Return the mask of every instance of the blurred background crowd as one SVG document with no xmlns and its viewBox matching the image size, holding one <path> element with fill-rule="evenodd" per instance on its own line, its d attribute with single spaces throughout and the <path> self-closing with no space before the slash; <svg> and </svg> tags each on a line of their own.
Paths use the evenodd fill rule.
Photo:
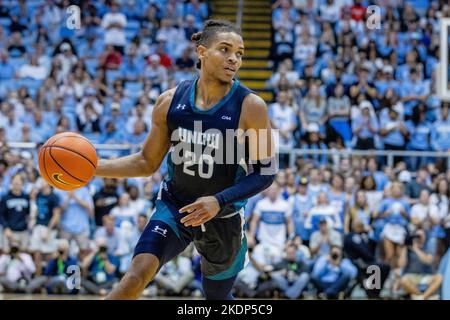
<svg viewBox="0 0 450 320">
<path fill-rule="evenodd" d="M 78 294 L 83 293 L 105 295 L 121 277 L 130 263 L 135 243 L 151 215 L 158 188 L 167 171 L 165 164 L 153 177 L 134 179 L 93 179 L 87 186 L 72 192 L 54 190 L 38 176 L 36 149 L 19 148 L 14 142 L 42 143 L 57 132 L 77 131 L 95 143 L 140 147 L 150 129 L 152 109 L 159 93 L 197 75 L 195 47 L 189 40 L 211 13 L 208 3 L 196 0 L 113 1 L 0 0 L 0 251 L 0 289 L 5 292 Z M 384 157 L 305 155 L 296 157 L 293 167 L 281 156 L 281 169 L 272 187 L 248 201 L 245 213 L 250 262 L 238 277 L 234 294 L 241 297 L 328 298 L 370 297 L 427 299 L 438 298 L 444 273 L 442 260 L 450 245 L 449 181 L 450 172 L 445 159 L 422 157 L 396 157 L 391 167 Z M 274 72 L 266 86 L 274 91 L 274 101 L 267 101 L 273 128 L 279 129 L 281 147 L 288 149 L 331 150 L 336 149 L 381 150 L 446 151 L 450 149 L 449 105 L 438 98 L 436 91 L 436 72 L 439 59 L 439 19 L 450 15 L 447 1 L 415 0 L 388 0 L 372 1 L 350 0 L 273 0 L 271 63 Z M 184 254 L 167 264 L 145 291 L 144 295 L 201 295 L 199 254 L 190 246 Z M 64 22 L 70 17 L 66 10 L 72 3 L 81 7 L 81 28 L 72 29 Z M 366 9 L 371 4 L 379 5 L 381 17 L 379 29 L 366 24 Z M 115 157 L 127 154 L 126 150 L 99 149 L 99 157 Z M 380 276 L 371 288 L 367 281 L 373 273 L 372 266 Z"/>
</svg>

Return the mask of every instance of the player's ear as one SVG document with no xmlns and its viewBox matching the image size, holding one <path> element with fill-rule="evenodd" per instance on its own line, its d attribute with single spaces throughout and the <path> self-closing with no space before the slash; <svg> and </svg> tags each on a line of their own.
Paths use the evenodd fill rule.
<svg viewBox="0 0 450 320">
<path fill-rule="evenodd" d="M 197 51 L 198 57 L 200 60 L 204 58 L 206 54 L 207 49 L 206 47 L 202 45 L 198 45 L 197 47 Z"/>
</svg>

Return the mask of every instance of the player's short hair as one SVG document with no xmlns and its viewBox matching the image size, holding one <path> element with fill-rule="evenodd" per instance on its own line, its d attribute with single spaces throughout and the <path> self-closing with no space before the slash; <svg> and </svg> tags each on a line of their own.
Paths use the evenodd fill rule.
<svg viewBox="0 0 450 320">
<path fill-rule="evenodd" d="M 199 45 L 208 46 L 215 37 L 217 33 L 224 32 L 233 32 L 237 34 L 241 35 L 241 30 L 234 24 L 229 21 L 225 20 L 207 20 L 204 24 L 202 31 L 195 33 L 191 36 L 191 40 L 195 42 L 197 46 Z M 201 67 L 201 63 L 199 60 L 197 63 L 197 68 L 200 69 Z"/>
</svg>

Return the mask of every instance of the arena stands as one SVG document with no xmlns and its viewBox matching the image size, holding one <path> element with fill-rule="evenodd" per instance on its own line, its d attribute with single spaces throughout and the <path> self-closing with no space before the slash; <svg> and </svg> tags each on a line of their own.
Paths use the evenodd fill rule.
<svg viewBox="0 0 450 320">
<path fill-rule="evenodd" d="M 306 151 L 293 158 L 281 156 L 281 169 L 272 188 L 250 199 L 246 207 L 250 264 L 239 274 L 235 290 L 237 297 L 328 298 L 388 298 L 439 299 L 444 267 L 440 261 L 450 246 L 450 169 L 445 158 L 397 155 L 391 160 L 370 151 L 450 151 L 449 104 L 440 100 L 436 91 L 436 71 L 439 60 L 439 19 L 450 16 L 449 4 L 443 0 L 278 0 L 272 2 L 272 16 L 265 15 L 268 0 L 244 0 L 244 40 L 252 57 L 241 75 L 253 89 L 261 91 L 267 102 L 273 128 L 279 129 L 281 146 L 287 150 L 298 148 Z M 40 178 L 37 168 L 36 147 L 57 132 L 77 131 L 98 145 L 110 144 L 115 148 L 99 148 L 100 157 L 117 157 L 138 149 L 151 127 L 150 118 L 155 101 L 161 92 L 196 76 L 196 52 L 189 36 L 200 30 L 205 19 L 231 14 L 227 7 L 237 6 L 239 2 L 185 0 L 86 1 L 50 0 L 0 0 L 0 290 L 13 293 L 106 294 L 128 268 L 137 239 L 151 215 L 160 182 L 168 173 L 165 165 L 152 177 L 127 179 L 94 179 L 86 187 L 70 193 L 54 190 Z M 168 264 L 144 292 L 145 296 L 166 295 L 197 296 L 201 295 L 199 254 L 190 246 L 182 256 Z M 67 287 L 64 283 L 70 276 L 70 266 L 78 266 L 83 275 L 79 286 Z M 379 28 L 368 24 L 367 7 L 376 4 L 381 12 Z M 81 3 L 80 28 L 72 28 L 68 6 Z M 380 271 L 380 287 L 371 288 L 364 285 L 372 265 Z M 254 27 L 267 29 L 270 35 L 255 36 Z M 252 13 L 260 25 L 253 26 L 245 15 Z"/>
</svg>

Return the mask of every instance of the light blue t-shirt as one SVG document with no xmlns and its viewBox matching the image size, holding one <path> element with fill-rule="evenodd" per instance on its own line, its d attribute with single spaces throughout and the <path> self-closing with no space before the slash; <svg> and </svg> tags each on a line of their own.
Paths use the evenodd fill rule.
<svg viewBox="0 0 450 320">
<path fill-rule="evenodd" d="M 406 126 L 410 135 L 409 148 L 416 150 L 430 150 L 430 136 L 432 125 L 428 122 L 421 122 L 416 125 L 411 121 L 406 122 Z"/>
<path fill-rule="evenodd" d="M 66 208 L 62 214 L 61 224 L 64 231 L 74 234 L 81 234 L 89 231 L 89 212 L 79 204 L 78 204 L 76 200 L 72 198 Z M 82 187 L 82 188 L 75 190 L 75 195 L 81 200 L 88 203 L 93 208 L 94 206 L 92 197 L 89 192 L 87 187 Z M 61 198 L 61 203 L 64 203 L 68 197 L 68 193 L 63 191 L 58 191 L 58 194 Z"/>
<path fill-rule="evenodd" d="M 381 201 L 379 211 L 381 213 L 387 212 L 385 211 L 390 210 L 393 212 L 388 216 L 383 219 L 387 223 L 400 225 L 405 226 L 407 225 L 408 221 L 400 212 L 402 208 L 407 214 L 409 217 L 410 210 L 410 206 L 407 200 L 403 198 L 399 199 L 391 198 L 386 198 Z"/>
</svg>

